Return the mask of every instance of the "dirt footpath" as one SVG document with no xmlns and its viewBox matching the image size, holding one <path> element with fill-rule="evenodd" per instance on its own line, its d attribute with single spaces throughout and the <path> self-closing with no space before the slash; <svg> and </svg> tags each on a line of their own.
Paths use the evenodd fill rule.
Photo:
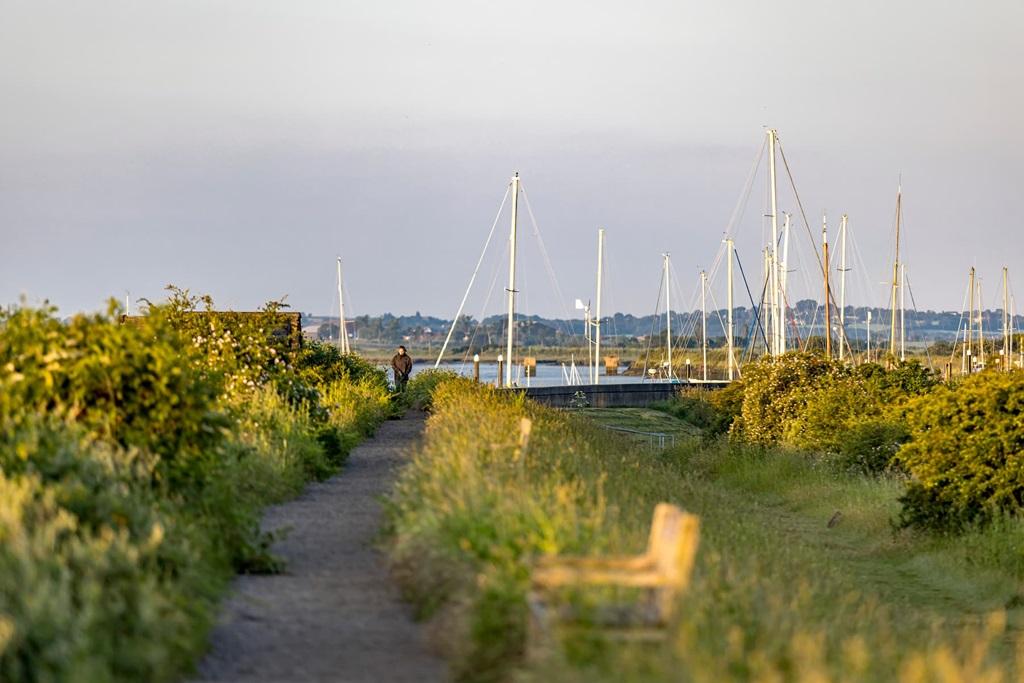
<svg viewBox="0 0 1024 683">
<path fill-rule="evenodd" d="M 325 482 L 310 485 L 299 499 L 269 509 L 263 520 L 264 530 L 291 529 L 273 548 L 287 562 L 286 570 L 280 575 L 239 577 L 223 607 L 220 620 L 212 635 L 211 650 L 200 666 L 196 681 L 359 681 L 444 681 L 447 675 L 442 660 L 426 651 L 422 629 L 412 621 L 410 608 L 402 603 L 387 575 L 384 558 L 373 546 L 382 519 L 378 497 L 385 493 L 406 448 L 415 442 L 424 426 L 422 417 L 414 413 L 402 420 L 386 422 L 374 437 L 353 450 L 342 473 Z"/>
</svg>

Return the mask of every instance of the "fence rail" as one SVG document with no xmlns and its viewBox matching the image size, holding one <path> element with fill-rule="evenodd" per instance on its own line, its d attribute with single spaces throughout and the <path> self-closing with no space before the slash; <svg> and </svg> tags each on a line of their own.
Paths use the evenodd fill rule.
<svg viewBox="0 0 1024 683">
<path fill-rule="evenodd" d="M 652 451 L 657 443 L 657 448 L 662 449 L 675 446 L 675 435 L 661 432 L 654 432 L 644 431 L 609 425 L 600 425 L 604 428 L 613 431 L 631 434 L 634 435 L 647 437 L 649 446 Z"/>
</svg>

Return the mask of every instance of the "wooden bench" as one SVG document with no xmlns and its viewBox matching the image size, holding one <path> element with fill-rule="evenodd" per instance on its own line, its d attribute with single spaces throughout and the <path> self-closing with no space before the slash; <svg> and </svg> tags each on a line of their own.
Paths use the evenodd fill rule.
<svg viewBox="0 0 1024 683">
<path fill-rule="evenodd" d="M 680 594 L 688 588 L 699 540 L 699 518 L 667 503 L 660 503 L 655 507 L 647 549 L 642 555 L 623 557 L 587 557 L 553 556 L 540 558 L 535 564 L 531 577 L 531 590 L 528 598 L 532 617 L 530 635 L 531 645 L 548 634 L 555 622 L 579 621 L 578 616 L 569 611 L 552 608 L 552 592 L 558 589 L 591 586 L 613 586 L 644 589 L 649 600 L 632 605 L 627 611 L 617 610 L 596 618 L 593 622 L 612 635 L 630 639 L 663 638 L 666 626 L 673 618 Z"/>
</svg>

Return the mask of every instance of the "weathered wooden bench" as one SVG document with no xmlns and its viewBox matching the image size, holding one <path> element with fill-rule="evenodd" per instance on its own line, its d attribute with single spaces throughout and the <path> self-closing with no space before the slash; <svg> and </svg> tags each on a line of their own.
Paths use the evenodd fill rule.
<svg viewBox="0 0 1024 683">
<path fill-rule="evenodd" d="M 623 557 L 588 557 L 554 556 L 540 558 L 535 564 L 531 577 L 531 588 L 528 599 L 531 611 L 530 648 L 539 645 L 539 639 L 547 638 L 554 624 L 577 625 L 587 621 L 613 637 L 631 639 L 660 639 L 674 616 L 680 594 L 688 588 L 699 540 L 699 518 L 667 503 L 660 503 L 655 507 L 647 549 L 642 555 Z M 570 609 L 553 605 L 553 593 L 559 589 L 580 588 L 587 586 L 608 586 L 644 589 L 646 599 L 631 605 L 627 609 L 607 610 L 602 614 L 590 615 L 590 620 L 582 620 Z"/>
</svg>

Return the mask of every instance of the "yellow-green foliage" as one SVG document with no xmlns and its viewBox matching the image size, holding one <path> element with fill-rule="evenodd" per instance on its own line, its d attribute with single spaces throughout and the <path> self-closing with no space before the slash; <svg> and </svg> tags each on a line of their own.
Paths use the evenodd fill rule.
<svg viewBox="0 0 1024 683">
<path fill-rule="evenodd" d="M 335 371 L 331 358 L 309 360 L 304 367 L 317 370 L 312 377 L 295 371 L 296 352 L 260 329 L 260 315 L 223 327 L 226 319 L 191 314 L 198 300 L 177 291 L 168 306 L 153 306 L 146 317 L 121 325 L 113 304 L 107 314 L 58 319 L 53 309 L 21 307 L 0 313 L 0 681 L 158 681 L 178 678 L 203 646 L 220 590 L 234 571 L 270 571 L 278 563 L 267 551 L 270 539 L 258 530 L 259 507 L 297 492 L 305 481 L 335 472 L 350 447 L 387 415 L 388 395 L 384 383 Z"/>
<path fill-rule="evenodd" d="M 905 413 L 912 398 L 933 389 L 937 382 L 933 374 L 914 361 L 896 364 L 891 370 L 873 363 L 852 367 L 814 355 L 793 352 L 775 359 L 765 358 L 744 368 L 741 415 L 733 422 L 732 435 L 742 440 L 763 445 L 784 445 L 805 450 L 839 455 L 842 463 L 855 469 L 872 472 L 884 471 L 899 446 L 906 438 Z"/>
<path fill-rule="evenodd" d="M 403 398 L 407 405 L 422 410 L 431 410 L 434 391 L 438 385 L 458 376 L 454 371 L 448 370 L 428 369 L 419 373 L 411 379 L 406 388 Z"/>
<path fill-rule="evenodd" d="M 606 512 L 602 504 L 600 464 L 589 424 L 571 420 L 500 391 L 454 377 L 438 384 L 433 395 L 434 416 L 428 423 L 423 447 L 403 470 L 389 503 L 395 539 L 391 554 L 397 571 L 425 615 L 444 605 L 472 602 L 453 639 L 472 641 L 472 649 L 458 665 L 463 674 L 486 679 L 520 651 L 526 625 L 522 597 L 528 575 L 524 559 L 535 553 L 575 552 L 606 547 L 608 539 L 599 533 Z M 520 417 L 528 414 L 534 419 L 532 435 L 525 453 L 518 448 Z"/>
<path fill-rule="evenodd" d="M 966 630 L 948 627 L 925 610 L 899 609 L 866 590 L 844 556 L 833 557 L 825 538 L 820 546 L 792 533 L 793 520 L 759 504 L 752 490 L 780 491 L 779 481 L 791 490 L 843 503 L 864 503 L 863 496 L 884 493 L 892 500 L 895 487 L 862 478 L 841 479 L 797 456 L 762 453 L 733 442 L 685 443 L 673 451 L 652 454 L 579 418 L 464 380 L 452 379 L 437 386 L 424 443 L 401 473 L 388 505 L 392 563 L 400 580 L 425 617 L 431 618 L 459 679 L 477 681 L 509 679 L 518 667 L 524 680 L 596 681 L 694 680 L 698 681 L 789 680 L 842 681 L 883 680 L 980 680 L 981 675 L 1008 673 L 997 661 L 1006 624 L 997 612 L 988 625 Z M 702 516 L 702 537 L 693 585 L 663 643 L 634 647 L 601 643 L 598 631 L 566 638 L 550 655 L 525 663 L 523 650 L 528 611 L 525 602 L 531 559 L 549 553 L 618 554 L 642 551 L 655 503 L 670 501 Z M 534 420 L 527 450 L 519 449 L 519 422 L 524 415 Z M 870 528 L 884 540 L 892 537 L 884 510 Z M 598 592 L 597 601 L 622 598 L 622 594 Z M 825 533 L 824 517 L 814 527 Z"/>
<path fill-rule="evenodd" d="M 817 355 L 792 352 L 776 358 L 765 358 L 744 367 L 742 412 L 740 418 L 734 425 L 734 431 L 746 441 L 766 445 L 782 443 L 795 432 L 790 426 L 807 408 L 811 392 L 828 380 L 847 376 L 849 372 L 846 367 L 836 362 L 830 362 Z"/>
<path fill-rule="evenodd" d="M 969 377 L 954 388 L 941 387 L 913 401 L 905 410 L 912 438 L 899 452 L 898 459 L 913 477 L 904 500 L 903 523 L 917 525 L 947 527 L 988 518 L 1004 512 L 1017 513 L 1024 502 L 1024 371 L 1006 372 L 988 371 Z"/>
</svg>

